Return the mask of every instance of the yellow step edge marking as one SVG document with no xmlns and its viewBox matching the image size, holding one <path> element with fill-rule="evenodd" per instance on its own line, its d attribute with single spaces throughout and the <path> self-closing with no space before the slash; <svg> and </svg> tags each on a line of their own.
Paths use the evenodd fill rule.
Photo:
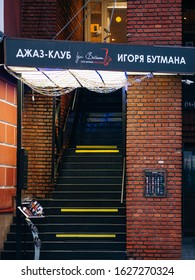
<svg viewBox="0 0 195 280">
<path fill-rule="evenodd" d="M 96 149 L 92 150 L 91 149 L 87 150 L 75 150 L 75 153 L 119 153 L 119 150 L 115 149 L 117 150 L 112 149 L 108 150 L 110 149 L 106 150 L 94 150 Z"/>
<path fill-rule="evenodd" d="M 107 209 L 109 208 L 104 209 L 102 208 L 100 209 L 96 208 L 98 209 L 88 208 L 63 208 L 62 207 L 61 212 L 118 212 L 118 209 L 113 208 Z"/>
<path fill-rule="evenodd" d="M 90 148 L 88 149 L 99 149 L 97 148 L 104 149 L 117 149 L 117 146 L 113 146 L 99 145 L 90 145 L 92 146 L 88 145 L 84 146 L 85 145 L 79 145 L 75 147 L 78 149 L 84 149 L 82 148 L 86 149 Z"/>
<path fill-rule="evenodd" d="M 116 238 L 116 234 L 56 234 L 56 238 Z"/>
</svg>

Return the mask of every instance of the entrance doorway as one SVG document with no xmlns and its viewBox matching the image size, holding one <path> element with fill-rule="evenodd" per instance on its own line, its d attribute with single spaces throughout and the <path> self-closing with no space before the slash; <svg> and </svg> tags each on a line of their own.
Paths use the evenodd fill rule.
<svg viewBox="0 0 195 280">
<path fill-rule="evenodd" d="M 195 235 L 195 221 L 194 217 L 195 209 L 195 146 L 187 147 L 185 147 L 183 153 L 183 232 L 184 236 L 191 236 Z"/>
<path fill-rule="evenodd" d="M 182 113 L 183 119 L 183 177 L 182 188 L 183 216 L 182 214 L 183 222 L 183 236 L 191 236 L 195 235 L 195 221 L 194 217 L 195 207 L 195 94 L 194 96 L 195 90 L 195 78 L 191 76 L 189 79 L 193 82 L 190 85 L 183 82 L 183 115 Z"/>
</svg>

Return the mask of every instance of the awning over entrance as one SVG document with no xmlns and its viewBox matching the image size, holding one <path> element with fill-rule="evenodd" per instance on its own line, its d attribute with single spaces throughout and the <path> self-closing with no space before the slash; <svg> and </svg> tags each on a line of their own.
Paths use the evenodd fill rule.
<svg viewBox="0 0 195 280">
<path fill-rule="evenodd" d="M 68 70 L 64 69 L 54 69 L 27 67 L 13 67 L 7 66 L 7 71 L 15 77 L 20 79 L 34 90 L 43 94 L 58 95 L 65 94 L 72 91 L 77 88 L 84 87 L 92 91 L 101 92 L 107 93 L 127 86 L 127 78 L 125 72 L 96 71 L 92 70 L 78 70 L 72 69 Z"/>
<path fill-rule="evenodd" d="M 175 74 L 195 74 L 195 48 L 184 47 L 140 46 L 133 46 L 126 44 L 91 43 L 81 42 L 60 41 L 50 40 L 40 40 L 26 39 L 4 38 L 4 54 L 3 65 L 8 72 L 28 85 L 34 90 L 45 94 L 48 93 L 57 95 L 69 92 L 79 87 L 85 87 L 93 91 L 108 92 L 127 86 L 128 82 L 126 73 L 133 74 L 139 74 L 146 77 L 151 77 L 148 73 Z"/>
</svg>

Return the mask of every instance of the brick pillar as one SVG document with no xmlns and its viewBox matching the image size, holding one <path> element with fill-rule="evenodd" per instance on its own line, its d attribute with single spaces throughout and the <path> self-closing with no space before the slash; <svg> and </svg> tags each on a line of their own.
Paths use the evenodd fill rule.
<svg viewBox="0 0 195 280">
<path fill-rule="evenodd" d="M 152 79 L 143 81 L 140 84 L 129 87 L 127 97 L 127 183 L 126 187 L 127 197 L 127 253 L 129 259 L 179 259 L 181 256 L 181 238 L 182 234 L 181 221 L 181 213 L 182 161 L 182 121 L 181 98 L 182 94 L 181 81 L 180 77 L 172 76 L 156 76 Z M 182 41 L 182 33 L 181 0 L 174 0 L 170 1 L 160 0 L 140 1 L 136 0 L 128 1 L 127 21 L 128 43 L 138 45 L 181 45 Z M 165 169 L 167 177 L 167 197 L 161 198 L 148 198 L 144 197 L 144 169 Z"/>
<path fill-rule="evenodd" d="M 181 87 L 180 78 L 166 77 L 157 77 L 150 81 L 144 82 L 139 86 L 131 87 L 128 93 L 127 104 L 127 207 L 127 250 L 130 258 L 137 259 L 176 259 L 180 257 L 181 243 L 181 192 L 182 150 L 181 133 L 182 122 L 181 107 Z M 167 177 L 167 197 L 161 198 L 148 198 L 144 197 L 144 169 L 165 169 Z"/>
</svg>

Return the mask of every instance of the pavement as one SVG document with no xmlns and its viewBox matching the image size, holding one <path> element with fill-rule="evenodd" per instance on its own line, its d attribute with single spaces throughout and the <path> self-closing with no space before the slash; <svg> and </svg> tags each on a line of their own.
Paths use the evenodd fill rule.
<svg viewBox="0 0 195 280">
<path fill-rule="evenodd" d="M 183 237 L 182 242 L 182 260 L 195 260 L 195 236 L 191 237 Z"/>
</svg>

